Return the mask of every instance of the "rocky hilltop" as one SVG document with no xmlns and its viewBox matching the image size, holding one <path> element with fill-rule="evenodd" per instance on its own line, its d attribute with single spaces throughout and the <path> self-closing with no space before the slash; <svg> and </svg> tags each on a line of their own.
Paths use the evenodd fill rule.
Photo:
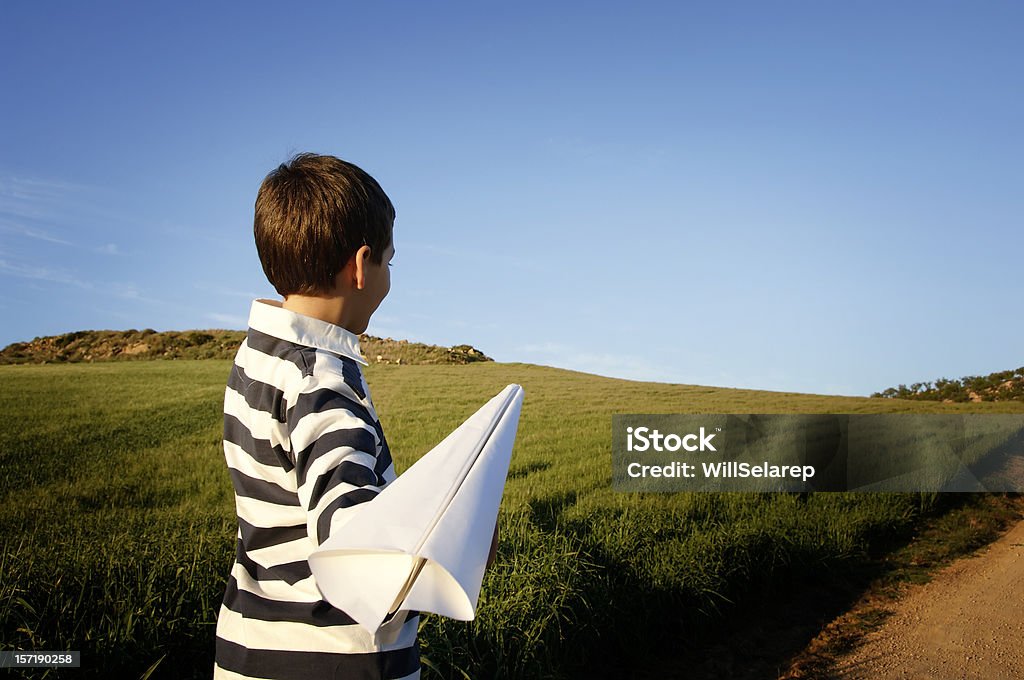
<svg viewBox="0 0 1024 680">
<path fill-rule="evenodd" d="M 245 336 L 245 331 L 215 329 L 159 332 L 151 329 L 125 331 L 103 330 L 89 330 L 36 338 L 31 341 L 12 343 L 0 351 L 0 364 L 93 362 L 98 361 L 164 359 L 232 359 Z M 398 364 L 462 364 L 494 360 L 470 345 L 444 347 L 362 334 L 360 338 L 361 349 L 369 363 Z"/>
<path fill-rule="evenodd" d="M 1024 366 L 1016 369 L 997 372 L 984 376 L 966 376 L 954 379 L 940 378 L 934 381 L 914 383 L 909 386 L 903 384 L 870 395 L 876 397 L 938 401 L 947 403 L 960 402 L 1004 401 L 1024 401 Z"/>
</svg>

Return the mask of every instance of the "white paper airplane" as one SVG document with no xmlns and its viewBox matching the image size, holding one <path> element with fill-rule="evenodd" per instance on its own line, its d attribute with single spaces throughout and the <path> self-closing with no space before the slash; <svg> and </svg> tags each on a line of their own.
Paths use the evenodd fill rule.
<svg viewBox="0 0 1024 680">
<path fill-rule="evenodd" d="M 373 635 L 390 612 L 403 610 L 432 612 L 460 620 L 473 620 L 511 457 L 524 393 L 521 385 L 509 385 L 390 484 L 310 554 L 309 563 L 316 582 L 326 600 L 347 613 Z"/>
</svg>

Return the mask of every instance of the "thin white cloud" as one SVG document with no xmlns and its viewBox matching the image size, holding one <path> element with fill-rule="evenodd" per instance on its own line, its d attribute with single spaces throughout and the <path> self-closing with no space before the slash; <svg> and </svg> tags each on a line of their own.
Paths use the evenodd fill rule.
<svg viewBox="0 0 1024 680">
<path fill-rule="evenodd" d="M 133 225 L 131 220 L 106 208 L 113 200 L 108 191 L 96 186 L 53 179 L 0 176 L 0 231 L 30 239 L 105 255 L 125 255 L 116 243 L 78 243 L 64 236 L 89 232 L 93 234 L 108 230 L 112 224 Z"/>
<path fill-rule="evenodd" d="M 4 218 L 0 218 L 0 231 L 16 234 L 25 237 L 68 246 L 75 245 L 69 241 L 55 236 L 40 229 L 31 228 Z"/>
<path fill-rule="evenodd" d="M 109 219 L 116 216 L 110 215 L 94 202 L 94 197 L 104 191 L 98 187 L 60 180 L 17 177 L 0 177 L 0 215 L 48 223 L 65 222 L 69 219 L 80 218 L 84 215 Z"/>
<path fill-rule="evenodd" d="M 572 350 L 568 346 L 551 342 L 543 343 L 530 343 L 514 348 L 518 351 L 530 354 L 562 354 Z"/>
<path fill-rule="evenodd" d="M 473 320 L 468 320 L 453 318 L 446 318 L 444 322 L 446 326 L 459 328 L 482 329 L 487 329 L 494 330 L 499 328 L 501 325 L 493 321 L 485 322 L 479 319 Z M 406 315 L 411 318 L 433 321 L 437 321 L 437 316 L 420 312 L 410 312 Z"/>
<path fill-rule="evenodd" d="M 199 282 L 193 284 L 195 288 L 217 294 L 232 297 L 238 297 L 250 300 L 261 298 L 277 298 L 276 293 L 264 291 L 241 290 L 228 288 L 215 284 L 210 284 Z"/>
<path fill-rule="evenodd" d="M 666 355 L 658 359 L 650 359 L 624 350 L 620 352 L 599 352 L 555 342 L 525 343 L 512 351 L 527 355 L 529 362 L 609 377 L 649 382 L 728 387 L 741 387 L 751 389 L 778 389 L 770 386 L 763 376 L 739 376 L 726 371 L 697 371 L 681 368 L 678 355 Z M 761 383 L 757 386 L 751 386 L 750 380 Z"/>
<path fill-rule="evenodd" d="M 31 227 L 0 217 L 0 232 L 17 235 L 23 237 L 75 248 L 83 248 L 85 247 L 54 235 L 43 229 Z M 114 243 L 107 243 L 90 249 L 94 252 L 107 255 L 121 255 L 125 253 Z"/>
<path fill-rule="evenodd" d="M 224 324 L 235 329 L 245 329 L 248 324 L 246 318 L 236 315 L 226 314 L 214 312 L 206 312 L 203 317 L 219 323 Z"/>
<path fill-rule="evenodd" d="M 62 180 L 19 177 L 0 178 L 0 195 L 9 195 L 14 197 L 31 199 L 40 198 L 50 198 L 78 192 L 99 190 L 97 186 Z"/>
<path fill-rule="evenodd" d="M 155 305 L 167 306 L 181 309 L 181 305 L 164 300 L 150 297 L 142 292 L 137 284 L 130 282 L 112 282 L 102 284 L 101 288 L 105 292 L 115 297 L 126 300 L 145 303 Z"/>
<path fill-rule="evenodd" d="M 138 315 L 121 310 L 113 310 L 104 308 L 94 307 L 93 306 L 92 311 L 107 315 L 113 316 L 127 322 L 131 325 L 138 326 Z"/>
<path fill-rule="evenodd" d="M 475 330 L 480 329 L 496 330 L 501 326 L 496 322 L 484 322 L 477 320 L 471 321 L 467 321 L 459 319 L 451 319 L 450 324 L 457 328 L 467 328 Z"/>
<path fill-rule="evenodd" d="M 73 273 L 64 269 L 49 268 L 15 262 L 0 258 L 0 273 L 21 278 L 46 281 L 63 284 L 72 285 L 86 289 L 94 288 L 92 283 L 80 279 Z"/>
<path fill-rule="evenodd" d="M 108 285 L 107 289 L 111 294 L 124 299 L 129 299 L 140 300 L 142 297 L 136 285 L 131 283 L 116 283 Z"/>
<path fill-rule="evenodd" d="M 515 351 L 531 356 L 536 363 L 605 376 L 645 381 L 674 382 L 671 377 L 672 371 L 665 367 L 642 357 L 623 353 L 608 353 L 591 351 L 554 342 L 530 343 L 517 347 Z"/>
</svg>

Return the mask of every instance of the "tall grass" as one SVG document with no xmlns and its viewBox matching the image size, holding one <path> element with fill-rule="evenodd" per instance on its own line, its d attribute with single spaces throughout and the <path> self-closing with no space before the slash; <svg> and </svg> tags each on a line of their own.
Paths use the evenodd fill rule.
<svg viewBox="0 0 1024 680">
<path fill-rule="evenodd" d="M 1010 403 L 952 404 L 833 397 L 630 382 L 537 366 L 486 362 L 461 366 L 370 366 L 366 374 L 400 473 L 509 382 L 522 383 L 527 393 L 501 515 L 499 557 L 486 576 L 476 621 L 462 623 L 426 614 L 420 632 L 426 677 L 519 678 L 610 677 L 627 669 L 665 668 L 664 644 L 712 639 L 723 623 L 742 615 L 772 590 L 852 572 L 868 557 L 908 535 L 923 515 L 942 509 L 937 496 L 902 494 L 619 494 L 611 491 L 611 413 L 706 412 L 1024 412 L 1023 405 Z M 211 675 L 216 617 L 232 560 L 236 527 L 232 491 L 221 448 L 222 398 L 230 361 L 182 361 L 0 367 L 0 648 L 83 651 L 82 668 L 66 674 L 85 677 L 201 678 Z M 58 672 L 34 670 L 24 677 L 58 677 Z"/>
</svg>

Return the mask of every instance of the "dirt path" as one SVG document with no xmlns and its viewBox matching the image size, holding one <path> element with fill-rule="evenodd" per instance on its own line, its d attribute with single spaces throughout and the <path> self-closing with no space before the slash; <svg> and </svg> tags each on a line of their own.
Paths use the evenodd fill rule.
<svg viewBox="0 0 1024 680">
<path fill-rule="evenodd" d="M 877 630 L 865 636 L 863 644 L 837 661 L 830 676 L 839 678 L 904 679 L 979 679 L 1024 678 L 1024 522 L 1020 522 L 1004 536 L 974 556 L 961 559 L 937 573 L 929 583 L 916 587 L 893 605 L 893 615 Z"/>
</svg>

